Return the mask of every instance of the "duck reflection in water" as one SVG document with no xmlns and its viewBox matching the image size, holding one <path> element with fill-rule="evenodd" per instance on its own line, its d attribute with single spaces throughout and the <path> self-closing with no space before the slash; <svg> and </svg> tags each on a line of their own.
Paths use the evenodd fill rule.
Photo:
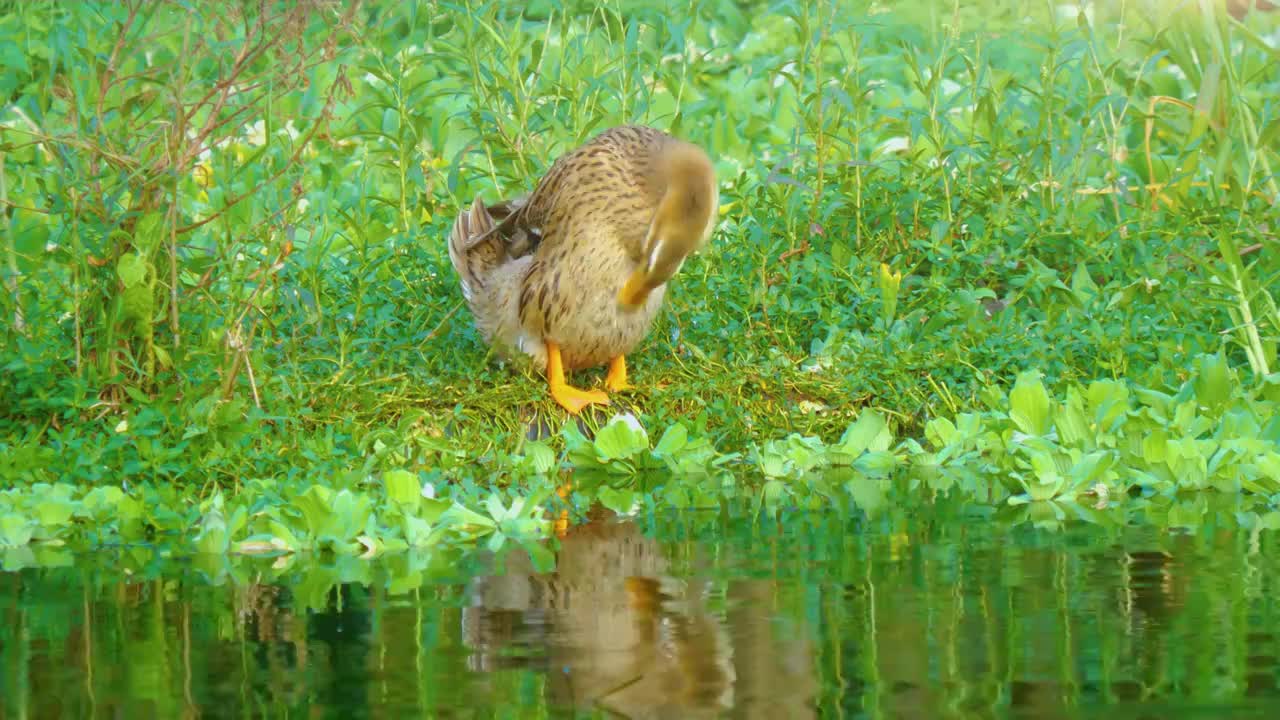
<svg viewBox="0 0 1280 720">
<path fill-rule="evenodd" d="M 806 632 L 788 632 L 785 638 L 774 634 L 773 580 L 727 581 L 724 592 L 725 611 L 716 612 L 715 585 L 707 580 L 673 578 L 662 545 L 644 536 L 635 525 L 598 512 L 589 522 L 569 529 L 562 539 L 554 573 L 536 574 L 524 553 L 510 553 L 504 574 L 478 578 L 463 616 L 463 637 L 470 649 L 472 669 L 484 672 L 531 666 L 547 673 L 546 699 L 551 707 L 596 708 L 633 718 L 737 716 L 779 718 L 812 717 L 817 686 L 812 665 L 813 648 Z"/>
</svg>

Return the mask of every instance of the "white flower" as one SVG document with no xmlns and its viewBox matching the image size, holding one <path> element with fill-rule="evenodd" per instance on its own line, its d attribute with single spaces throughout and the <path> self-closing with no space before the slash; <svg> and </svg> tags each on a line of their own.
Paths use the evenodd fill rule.
<svg viewBox="0 0 1280 720">
<path fill-rule="evenodd" d="M 786 74 L 791 72 L 796 68 L 796 63 L 793 61 L 785 64 L 778 72 L 773 81 L 772 86 L 774 88 L 781 87 L 786 81 Z"/>
<path fill-rule="evenodd" d="M 908 150 L 910 146 L 910 142 L 908 138 L 904 137 L 893 137 L 884 141 L 873 151 L 873 155 L 894 153 L 901 152 Z"/>
<path fill-rule="evenodd" d="M 249 129 L 246 138 L 247 143 L 252 146 L 261 146 L 266 144 L 266 137 L 265 122 L 260 119 L 253 124 Z"/>
</svg>

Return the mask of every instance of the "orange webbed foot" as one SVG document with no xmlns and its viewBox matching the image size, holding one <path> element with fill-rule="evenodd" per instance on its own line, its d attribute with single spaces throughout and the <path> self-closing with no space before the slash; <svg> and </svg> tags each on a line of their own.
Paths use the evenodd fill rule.
<svg viewBox="0 0 1280 720">
<path fill-rule="evenodd" d="M 578 414 L 589 405 L 594 404 L 606 405 L 610 403 L 609 397 L 605 392 L 597 390 L 584 390 L 564 384 L 558 386 L 552 385 L 550 391 L 553 398 L 560 405 L 573 414 Z"/>
<path fill-rule="evenodd" d="M 624 355 L 618 355 L 611 360 L 605 381 L 605 385 L 608 390 L 612 392 L 617 392 L 631 389 L 632 386 L 627 382 L 627 370 Z"/>
<path fill-rule="evenodd" d="M 559 404 L 572 414 L 578 414 L 590 404 L 609 404 L 608 394 L 598 390 L 584 390 L 568 385 L 565 379 L 560 349 L 557 344 L 549 341 L 546 344 L 548 361 L 547 368 L 547 376 L 550 392 L 553 398 Z"/>
</svg>

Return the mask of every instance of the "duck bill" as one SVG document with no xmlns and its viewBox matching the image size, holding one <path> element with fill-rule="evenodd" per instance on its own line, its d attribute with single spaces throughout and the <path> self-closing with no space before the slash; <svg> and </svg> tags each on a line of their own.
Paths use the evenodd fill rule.
<svg viewBox="0 0 1280 720">
<path fill-rule="evenodd" d="M 653 288 L 649 284 L 647 274 L 641 269 L 637 269 L 630 276 L 618 294 L 617 299 L 619 306 L 625 310 L 632 311 L 636 310 L 643 306 Z"/>
</svg>

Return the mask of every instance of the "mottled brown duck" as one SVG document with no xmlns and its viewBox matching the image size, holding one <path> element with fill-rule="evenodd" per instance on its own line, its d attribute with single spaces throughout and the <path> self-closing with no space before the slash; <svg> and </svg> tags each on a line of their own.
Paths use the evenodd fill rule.
<svg viewBox="0 0 1280 720">
<path fill-rule="evenodd" d="M 703 149 L 643 125 L 611 128 L 555 161 L 530 195 L 486 206 L 479 197 L 457 217 L 449 239 L 449 253 L 476 326 L 483 340 L 508 359 L 526 356 L 545 371 L 551 395 L 562 407 L 575 414 L 592 403 L 609 404 L 606 392 L 576 388 L 566 381 L 565 372 L 609 364 L 605 385 L 610 392 L 627 389 L 626 355 L 647 335 L 662 305 L 667 284 L 688 257 L 708 243 L 717 214 L 718 192 L 713 166 Z"/>
</svg>

